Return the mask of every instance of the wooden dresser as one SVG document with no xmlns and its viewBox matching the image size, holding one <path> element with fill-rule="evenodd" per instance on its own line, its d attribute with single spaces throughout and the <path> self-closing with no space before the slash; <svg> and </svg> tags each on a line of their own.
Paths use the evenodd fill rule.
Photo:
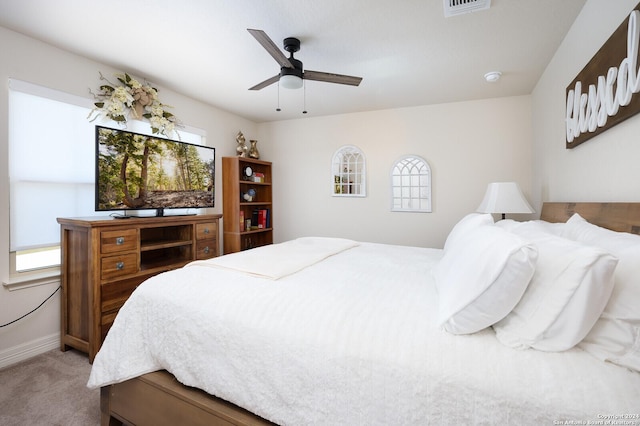
<svg viewBox="0 0 640 426">
<path fill-rule="evenodd" d="M 87 353 L 92 362 L 120 308 L 138 285 L 146 279 L 156 274 L 181 267 L 192 261 L 214 257 L 219 254 L 219 220 L 222 215 L 196 215 L 188 216 L 145 217 L 124 219 L 104 218 L 57 218 L 61 228 L 61 278 L 62 282 L 61 313 L 61 347 L 63 351 L 71 347 Z"/>
</svg>

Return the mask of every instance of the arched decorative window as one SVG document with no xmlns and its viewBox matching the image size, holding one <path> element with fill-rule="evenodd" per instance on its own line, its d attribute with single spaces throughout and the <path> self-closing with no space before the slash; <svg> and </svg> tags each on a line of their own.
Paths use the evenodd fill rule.
<svg viewBox="0 0 640 426">
<path fill-rule="evenodd" d="M 366 196 L 365 167 L 365 159 L 364 155 L 360 149 L 351 145 L 341 147 L 335 152 L 332 161 L 332 192 L 334 196 L 362 197 Z"/>
<path fill-rule="evenodd" d="M 413 155 L 408 155 L 398 160 L 393 166 L 391 174 L 391 211 L 431 212 L 431 170 L 429 165 L 423 158 Z"/>
</svg>

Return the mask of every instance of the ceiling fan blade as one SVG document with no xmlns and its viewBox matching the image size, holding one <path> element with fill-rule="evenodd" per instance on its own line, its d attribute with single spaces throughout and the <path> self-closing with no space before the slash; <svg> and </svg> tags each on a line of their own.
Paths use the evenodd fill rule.
<svg viewBox="0 0 640 426">
<path fill-rule="evenodd" d="M 247 30 L 280 65 L 282 67 L 290 68 L 294 68 L 294 67 L 289 60 L 265 32 L 261 30 L 251 29 L 247 29 Z"/>
<path fill-rule="evenodd" d="M 278 81 L 280 77 L 280 74 L 278 74 L 248 89 L 251 90 L 259 90 L 272 84 Z"/>
<path fill-rule="evenodd" d="M 356 86 L 358 86 L 363 79 L 360 77 L 351 76 L 332 73 L 320 72 L 308 70 L 304 70 L 304 79 L 326 82 L 342 84 Z"/>
</svg>

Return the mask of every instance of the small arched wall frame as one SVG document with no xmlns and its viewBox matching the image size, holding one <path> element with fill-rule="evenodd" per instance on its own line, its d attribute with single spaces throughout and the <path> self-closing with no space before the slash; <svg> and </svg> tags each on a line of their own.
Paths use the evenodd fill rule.
<svg viewBox="0 0 640 426">
<path fill-rule="evenodd" d="M 339 197 L 366 197 L 366 163 L 364 154 L 360 149 L 352 145 L 346 145 L 338 149 L 334 154 L 332 160 L 332 195 Z"/>
<path fill-rule="evenodd" d="M 427 161 L 420 157 L 415 155 L 407 155 L 397 160 L 394 164 L 391 170 L 391 211 L 414 212 L 432 212 L 431 181 L 431 169 Z"/>
</svg>

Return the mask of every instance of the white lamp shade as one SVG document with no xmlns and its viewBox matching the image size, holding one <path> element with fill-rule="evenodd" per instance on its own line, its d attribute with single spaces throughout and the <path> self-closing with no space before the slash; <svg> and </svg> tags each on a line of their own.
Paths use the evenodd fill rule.
<svg viewBox="0 0 640 426">
<path fill-rule="evenodd" d="M 525 198 L 520 188 L 516 182 L 495 182 L 489 184 L 484 198 L 476 211 L 482 213 L 533 213 L 534 211 Z"/>
<path fill-rule="evenodd" d="M 302 87 L 303 85 L 303 80 L 299 77 L 295 75 L 282 75 L 279 80 L 281 86 L 288 89 L 298 89 Z"/>
</svg>

